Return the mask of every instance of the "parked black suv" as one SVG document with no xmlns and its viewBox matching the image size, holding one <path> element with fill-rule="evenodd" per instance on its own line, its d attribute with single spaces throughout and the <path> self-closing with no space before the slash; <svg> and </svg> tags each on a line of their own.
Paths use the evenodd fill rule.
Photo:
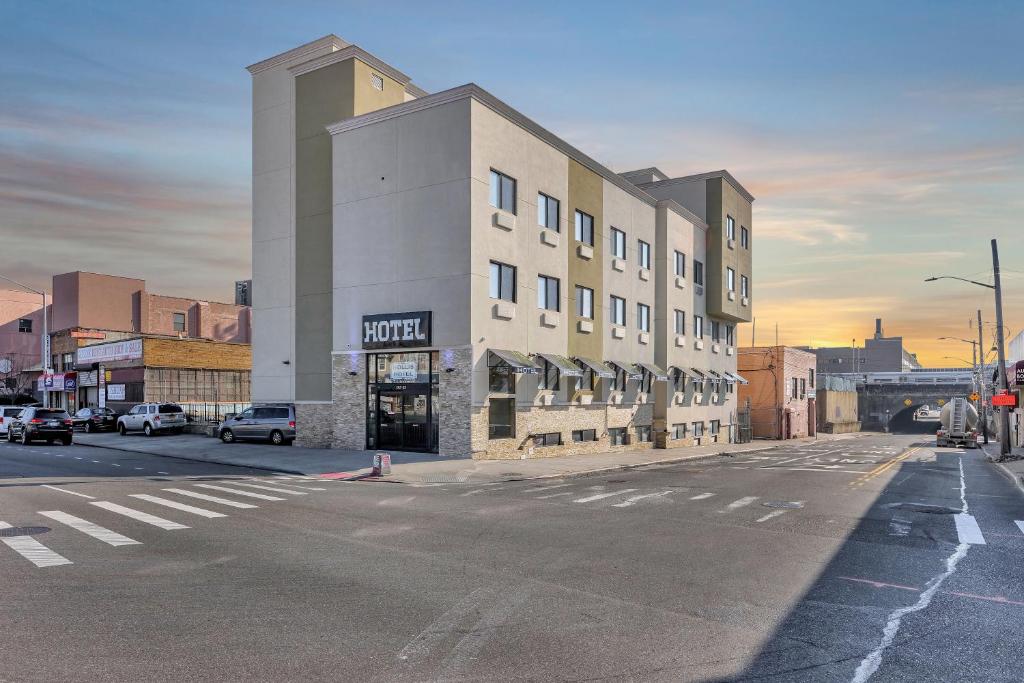
<svg viewBox="0 0 1024 683">
<path fill-rule="evenodd" d="M 117 415 L 112 409 L 95 407 L 96 408 L 83 408 L 76 412 L 72 419 L 73 423 L 73 427 L 81 428 L 88 433 L 101 430 L 116 430 Z"/>
<path fill-rule="evenodd" d="M 24 409 L 18 417 L 14 418 L 8 429 L 8 440 L 13 443 L 17 438 L 23 444 L 27 445 L 36 440 L 45 440 L 48 444 L 60 440 L 65 446 L 73 443 L 73 424 L 70 415 L 62 409 L 51 409 L 35 407 L 30 407 Z"/>
</svg>

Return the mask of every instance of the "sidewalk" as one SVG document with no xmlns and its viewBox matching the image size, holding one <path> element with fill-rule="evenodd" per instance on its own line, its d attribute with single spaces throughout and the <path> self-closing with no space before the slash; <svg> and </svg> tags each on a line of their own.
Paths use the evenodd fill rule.
<svg viewBox="0 0 1024 683">
<path fill-rule="evenodd" d="M 998 442 L 993 442 L 987 445 L 979 444 L 979 446 L 985 453 L 988 459 L 1004 474 L 1012 480 L 1024 494 L 1024 448 L 1011 448 L 1011 457 L 1016 459 L 997 463 L 994 459 L 999 457 L 999 446 Z"/>
<path fill-rule="evenodd" d="M 391 474 L 373 480 L 403 483 L 485 483 L 512 480 L 557 478 L 691 460 L 726 454 L 736 454 L 815 442 L 815 437 L 785 441 L 759 440 L 746 444 L 715 444 L 704 446 L 659 450 L 625 451 L 573 456 L 514 460 L 477 460 L 436 456 L 431 454 L 393 452 Z M 287 447 L 253 443 L 224 444 L 217 439 L 196 435 L 151 436 L 104 434 L 75 434 L 76 443 L 87 446 L 189 460 L 260 469 L 290 474 L 315 475 L 343 479 L 370 477 L 373 451 Z M 820 442 L 857 438 L 861 433 L 835 435 L 823 434 L 816 438 Z"/>
</svg>

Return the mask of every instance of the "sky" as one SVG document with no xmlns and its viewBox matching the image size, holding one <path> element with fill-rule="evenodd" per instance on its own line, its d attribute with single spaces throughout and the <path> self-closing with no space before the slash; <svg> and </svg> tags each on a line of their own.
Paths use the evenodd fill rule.
<svg viewBox="0 0 1024 683">
<path fill-rule="evenodd" d="M 950 280 L 924 283 L 929 275 L 955 275 L 992 282 L 990 238 L 998 239 L 1002 264 L 1007 335 L 1019 333 L 1024 302 L 1024 61 L 1018 49 L 1024 2 L 947 2 L 515 2 L 193 2 L 0 0 L 0 274 L 46 289 L 53 273 L 84 270 L 144 278 L 151 292 L 231 301 L 234 281 L 250 275 L 251 165 L 251 82 L 245 66 L 332 32 L 359 45 L 408 74 L 430 93 L 473 81 L 614 170 L 654 166 L 673 176 L 726 168 L 755 196 L 753 297 L 757 344 L 779 343 L 795 345 L 847 345 L 872 334 L 876 316 L 929 366 L 962 365 L 972 351 L 965 343 L 937 341 L 937 336 L 973 337 L 975 310 L 981 308 L 987 347 L 994 336 L 992 290 Z M 750 344 L 754 325 L 741 326 L 739 343 Z"/>
</svg>

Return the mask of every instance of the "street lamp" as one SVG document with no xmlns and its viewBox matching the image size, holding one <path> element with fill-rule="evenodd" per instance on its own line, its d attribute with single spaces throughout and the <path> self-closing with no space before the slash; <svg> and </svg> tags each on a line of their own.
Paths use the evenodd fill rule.
<svg viewBox="0 0 1024 683">
<path fill-rule="evenodd" d="M 942 279 L 954 279 L 990 289 L 994 291 L 996 317 L 996 340 L 998 356 L 1000 386 L 1004 393 L 1008 393 L 1008 385 L 1006 373 L 1006 366 L 1002 302 L 1002 295 L 997 240 L 992 238 L 991 243 L 993 270 L 993 285 L 955 276 L 934 276 L 927 278 L 925 282 L 932 282 Z M 1011 450 L 1009 440 L 1009 411 L 1007 406 L 1003 405 L 1000 409 L 1000 460 L 1008 457 Z"/>
<path fill-rule="evenodd" d="M 43 330 L 41 341 L 41 366 L 44 375 L 49 374 L 49 337 L 48 328 L 46 295 L 45 291 L 41 291 L 0 274 L 0 279 L 4 280 L 30 292 L 41 295 L 42 299 L 42 308 Z M 43 407 L 49 407 L 49 392 L 45 391 L 44 385 L 43 398 Z"/>
</svg>

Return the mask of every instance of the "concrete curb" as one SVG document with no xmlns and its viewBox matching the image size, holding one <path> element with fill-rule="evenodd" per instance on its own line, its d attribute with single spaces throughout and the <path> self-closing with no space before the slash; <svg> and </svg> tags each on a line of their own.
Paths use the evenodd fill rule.
<svg viewBox="0 0 1024 683">
<path fill-rule="evenodd" d="M 77 445 L 139 455 L 143 455 L 194 462 L 199 462 L 211 464 L 279 473 L 307 476 L 315 476 L 301 471 L 255 465 L 242 464 L 213 459 L 192 457 L 142 451 L 103 444 L 86 443 L 75 441 Z"/>
<path fill-rule="evenodd" d="M 1002 463 L 994 460 L 992 454 L 987 450 L 983 444 L 979 444 L 979 448 L 984 452 L 988 461 L 999 469 L 1018 489 L 1024 496 L 1024 474 L 1017 474 L 1012 471 Z"/>
</svg>

